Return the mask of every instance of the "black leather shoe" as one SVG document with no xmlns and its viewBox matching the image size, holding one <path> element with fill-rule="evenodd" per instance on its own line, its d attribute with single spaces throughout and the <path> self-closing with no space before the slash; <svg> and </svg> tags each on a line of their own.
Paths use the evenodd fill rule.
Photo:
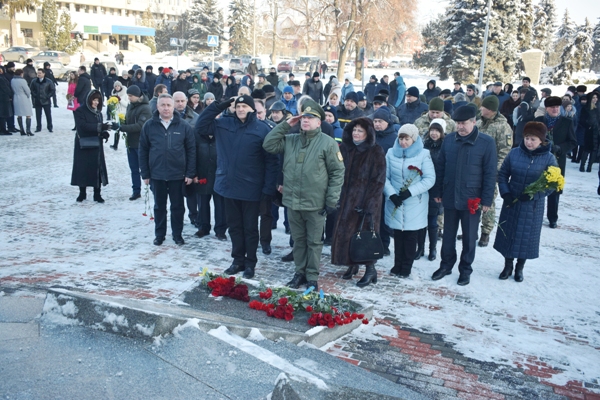
<svg viewBox="0 0 600 400">
<path fill-rule="evenodd" d="M 134 194 L 128 199 L 131 201 L 137 200 L 137 199 L 141 198 L 141 194 L 137 193 L 139 194 Z"/>
<path fill-rule="evenodd" d="M 243 273 L 243 277 L 246 279 L 251 279 L 254 277 L 255 273 L 255 267 L 253 266 L 246 266 L 244 271 Z"/>
<path fill-rule="evenodd" d="M 219 234 L 214 235 L 218 238 L 216 239 L 218 239 L 222 241 L 226 241 L 227 240 L 227 236 L 223 233 Z"/>
<path fill-rule="evenodd" d="M 174 242 L 178 245 L 184 245 L 185 243 L 184 239 L 180 236 L 175 236 L 177 237 L 173 237 Z"/>
<path fill-rule="evenodd" d="M 201 229 L 199 229 L 194 235 L 199 238 L 201 238 L 208 235 L 209 233 Z"/>
<path fill-rule="evenodd" d="M 154 245 L 159 246 L 164 242 L 165 238 L 166 237 L 156 237 L 153 242 Z"/>
<path fill-rule="evenodd" d="M 319 290 L 318 283 L 317 281 L 307 281 L 306 283 L 306 287 L 308 288 L 312 286 L 313 287 L 314 287 L 313 291 L 316 292 Z"/>
<path fill-rule="evenodd" d="M 106 201 L 100 196 L 102 195 L 98 194 L 95 193 L 93 197 L 93 200 L 99 203 L 103 203 Z"/>
<path fill-rule="evenodd" d="M 34 132 L 37 132 L 35 133 L 40 132 L 41 132 L 41 128 L 36 128 Z"/>
<path fill-rule="evenodd" d="M 424 248 L 420 248 L 416 250 L 418 251 L 417 252 L 414 259 L 416 261 L 420 259 L 420 258 L 424 256 Z"/>
<path fill-rule="evenodd" d="M 296 289 L 307 282 L 305 275 L 299 273 L 295 273 L 295 274 L 291 281 L 290 281 L 285 285 L 288 287 Z"/>
<path fill-rule="evenodd" d="M 550 228 L 555 229 L 557 228 L 557 223 L 555 222 L 550 222 L 549 225 Z"/>
<path fill-rule="evenodd" d="M 263 254 L 268 255 L 270 255 L 272 251 L 271 246 L 267 244 L 265 245 L 260 245 L 262 246 L 262 250 Z"/>
<path fill-rule="evenodd" d="M 11 128 L 9 128 L 8 131 L 12 133 L 17 133 L 20 131 L 15 127 Z"/>
<path fill-rule="evenodd" d="M 245 267 L 240 265 L 232 264 L 228 269 L 224 271 L 225 274 L 230 275 L 234 275 L 245 270 Z"/>
<path fill-rule="evenodd" d="M 459 278 L 457 282 L 458 285 L 463 286 L 468 285 L 470 282 L 470 275 L 464 274 L 460 274 Z"/>
<path fill-rule="evenodd" d="M 359 267 L 358 265 L 353 265 L 349 266 L 345 273 L 342 275 L 342 279 L 349 280 L 355 275 L 358 273 Z"/>
<path fill-rule="evenodd" d="M 439 269 L 434 272 L 432 276 L 432 280 L 436 281 L 441 279 L 447 275 L 449 275 L 453 272 L 451 270 L 445 269 L 441 267 Z"/>
<path fill-rule="evenodd" d="M 282 257 L 281 260 L 284 262 L 290 262 L 294 261 L 294 257 L 293 252 L 292 250 L 290 253 Z"/>
<path fill-rule="evenodd" d="M 428 256 L 428 260 L 431 261 L 432 261 L 436 260 L 437 252 L 435 249 L 431 249 L 429 254 Z"/>
</svg>

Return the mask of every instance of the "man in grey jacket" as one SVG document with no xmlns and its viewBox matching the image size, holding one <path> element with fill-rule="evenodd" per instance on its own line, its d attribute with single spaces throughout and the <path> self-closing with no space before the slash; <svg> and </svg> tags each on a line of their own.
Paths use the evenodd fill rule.
<svg viewBox="0 0 600 400">
<path fill-rule="evenodd" d="M 158 97 L 157 109 L 152 118 L 144 124 L 141 133 L 139 147 L 139 159 L 142 178 L 145 184 L 152 182 L 154 197 L 155 236 L 154 245 L 160 245 L 165 241 L 167 213 L 166 206 L 168 197 L 171 204 L 171 226 L 173 238 L 176 244 L 181 245 L 185 243 L 182 237 L 183 223 L 185 210 L 183 199 L 183 184 L 190 185 L 196 174 L 196 157 L 195 138 L 192 128 L 182 120 L 179 114 L 174 112 L 174 100 L 169 94 L 163 94 Z"/>
</svg>

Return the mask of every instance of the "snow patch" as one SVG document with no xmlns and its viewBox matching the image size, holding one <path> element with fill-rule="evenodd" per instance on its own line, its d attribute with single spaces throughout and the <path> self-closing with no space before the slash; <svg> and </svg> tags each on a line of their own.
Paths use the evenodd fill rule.
<svg viewBox="0 0 600 400">
<path fill-rule="evenodd" d="M 301 358 L 293 362 L 297 366 L 320 376 L 325 379 L 330 379 L 335 378 L 336 374 L 334 370 L 327 372 L 323 370 L 321 364 L 320 364 L 313 360 L 305 358 Z"/>
<path fill-rule="evenodd" d="M 310 348 L 318 350 L 320 349 L 316 346 L 310 343 L 306 342 L 303 340 L 304 341 L 300 341 L 297 345 L 299 347 L 303 347 Z"/>
<path fill-rule="evenodd" d="M 155 324 L 148 326 L 137 323 L 135 326 L 135 328 L 145 335 L 151 338 L 155 328 Z"/>
<path fill-rule="evenodd" d="M 398 333 L 392 326 L 381 324 L 370 324 L 366 325 L 362 324 L 350 334 L 355 337 L 366 341 L 377 340 L 386 340 L 382 337 L 397 337 Z"/>
<path fill-rule="evenodd" d="M 288 361 L 269 351 L 260 347 L 249 341 L 231 333 L 226 327 L 220 326 L 219 328 L 213 329 L 207 332 L 212 336 L 229 344 L 262 361 L 289 374 L 290 378 L 300 382 L 306 382 L 316 386 L 322 390 L 328 390 L 326 383 L 322 380 L 307 372 L 296 367 Z"/>
<path fill-rule="evenodd" d="M 320 332 L 325 329 L 327 329 L 327 327 L 321 326 L 316 326 L 312 328 L 305 332 L 308 336 L 312 336 Z"/>
<path fill-rule="evenodd" d="M 122 315 L 117 315 L 114 313 L 109 313 L 108 311 L 104 311 L 104 318 L 102 322 L 107 324 L 112 325 L 112 329 L 114 332 L 118 332 L 118 326 L 127 327 L 129 326 L 126 317 Z"/>
<path fill-rule="evenodd" d="M 187 320 L 187 322 L 182 325 L 178 325 L 173 331 L 173 335 L 176 337 L 181 338 L 180 332 L 188 328 L 194 328 L 200 330 L 199 323 L 199 319 L 193 318 Z"/>
<path fill-rule="evenodd" d="M 266 339 L 261 333 L 259 329 L 255 328 L 252 328 L 248 336 L 247 337 L 248 340 L 255 341 L 261 341 Z"/>
<path fill-rule="evenodd" d="M 54 295 L 48 294 L 44 303 L 42 313 L 44 321 L 56 324 L 67 325 L 79 325 L 81 324 L 75 317 L 79 309 L 75 305 L 72 297 L 60 295 L 58 298 Z M 60 305 L 57 298 L 69 300 L 64 305 Z"/>
</svg>

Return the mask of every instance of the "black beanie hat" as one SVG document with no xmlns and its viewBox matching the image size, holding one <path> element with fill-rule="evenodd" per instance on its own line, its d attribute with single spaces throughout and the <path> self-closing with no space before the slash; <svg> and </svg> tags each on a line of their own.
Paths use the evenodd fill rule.
<svg viewBox="0 0 600 400">
<path fill-rule="evenodd" d="M 247 95 L 242 95 L 237 98 L 235 102 L 235 105 L 240 104 L 245 104 L 252 108 L 253 111 L 255 111 L 254 99 L 251 96 Z"/>
<path fill-rule="evenodd" d="M 264 90 L 262 89 L 255 89 L 254 91 L 253 89 L 251 96 L 255 99 L 262 99 L 262 100 L 266 99 L 266 94 Z"/>
<path fill-rule="evenodd" d="M 136 85 L 132 85 L 127 89 L 127 93 L 136 97 L 141 97 L 141 89 Z"/>
<path fill-rule="evenodd" d="M 266 85 L 264 85 L 262 89 L 264 92 L 265 93 L 274 93 L 275 91 L 274 87 L 272 85 L 268 84 Z"/>
<path fill-rule="evenodd" d="M 313 78 L 316 77 L 320 77 L 320 76 L 319 72 L 314 72 L 312 76 Z"/>
</svg>

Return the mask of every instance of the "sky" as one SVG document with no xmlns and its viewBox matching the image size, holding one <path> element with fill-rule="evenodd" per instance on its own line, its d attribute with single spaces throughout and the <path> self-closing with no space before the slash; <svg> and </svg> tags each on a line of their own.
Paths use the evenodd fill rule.
<svg viewBox="0 0 600 400">
<path fill-rule="evenodd" d="M 583 23 L 586 17 L 588 17 L 592 25 L 596 24 L 600 15 L 600 2 L 587 0 L 555 0 L 555 2 L 559 19 L 563 17 L 564 11 L 568 6 L 570 16 L 576 23 L 581 24 Z M 449 1 L 439 0 L 423 0 L 419 2 L 419 16 L 418 20 L 424 23 L 435 17 L 438 14 L 442 13 Z M 537 2 L 534 0 L 534 5 Z"/>
</svg>

